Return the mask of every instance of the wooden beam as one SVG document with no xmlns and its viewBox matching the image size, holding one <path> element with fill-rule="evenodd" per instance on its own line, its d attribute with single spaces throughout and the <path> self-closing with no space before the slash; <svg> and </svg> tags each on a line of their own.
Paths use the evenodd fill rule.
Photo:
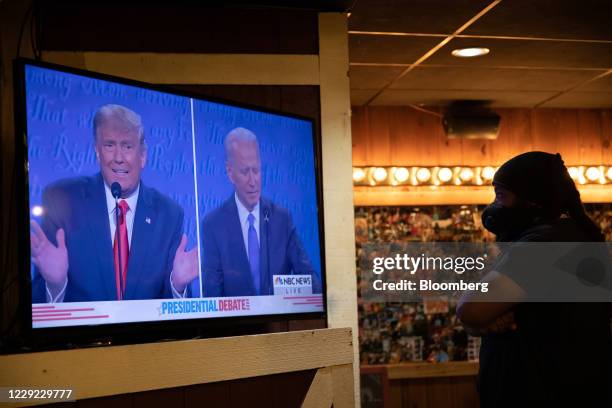
<svg viewBox="0 0 612 408">
<path fill-rule="evenodd" d="M 302 404 L 301 408 L 330 408 L 333 400 L 332 380 L 331 369 L 329 368 L 320 368 L 317 372 Z"/>
<path fill-rule="evenodd" d="M 352 178 L 352 147 L 350 113 L 350 90 L 348 74 L 348 39 L 346 14 L 338 13 L 319 13 L 320 104 L 321 115 L 323 191 L 325 226 L 325 251 L 327 276 L 327 295 L 329 300 L 328 321 L 330 327 L 352 327 L 354 346 L 354 371 L 352 375 L 355 405 L 359 407 L 359 358 L 358 341 L 357 296 L 355 270 L 354 214 Z"/>
<path fill-rule="evenodd" d="M 354 200 L 355 206 L 413 206 L 436 205 L 482 205 L 491 203 L 494 199 L 493 189 L 489 186 L 452 186 L 436 187 L 430 186 L 401 188 L 393 187 L 359 187 L 354 187 Z M 584 185 L 578 187 L 583 203 L 609 203 L 612 192 L 612 185 Z"/>
<path fill-rule="evenodd" d="M 333 408 L 350 408 L 358 406 L 355 400 L 355 393 L 359 394 L 359 389 L 354 390 L 353 383 L 353 375 L 354 369 L 352 364 L 346 364 L 344 365 L 331 367 L 333 390 Z"/>
<path fill-rule="evenodd" d="M 77 68 L 158 84 L 196 84 L 267 85 L 317 85 L 319 81 L 319 59 L 317 55 L 222 54 L 149 53 L 95 52 L 84 52 L 48 51 L 43 53 L 44 61 L 67 65 Z"/>
<path fill-rule="evenodd" d="M 338 365 L 352 365 L 354 356 L 351 328 L 341 328 L 212 339 L 180 341 L 122 346 L 0 356 L 0 384 L 6 387 L 57 388 L 74 388 L 77 399 L 81 399 L 145 391 L 289 372 Z M 348 378 L 352 385 L 352 374 Z"/>
<path fill-rule="evenodd" d="M 457 187 L 453 186 L 433 187 L 409 187 L 400 189 L 392 187 L 354 187 L 354 196 L 355 206 L 397 206 L 408 205 L 412 206 L 433 205 L 455 205 L 488 204 L 492 202 L 494 198 L 494 193 L 492 187 Z"/>
<path fill-rule="evenodd" d="M 426 378 L 447 377 L 474 376 L 478 374 L 479 362 L 463 361 L 452 362 L 436 364 L 428 363 L 409 363 L 386 365 L 389 380 Z"/>
</svg>

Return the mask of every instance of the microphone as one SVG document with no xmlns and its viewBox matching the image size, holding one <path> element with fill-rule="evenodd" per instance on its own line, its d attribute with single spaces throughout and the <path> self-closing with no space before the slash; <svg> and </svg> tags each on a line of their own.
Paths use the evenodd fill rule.
<svg viewBox="0 0 612 408">
<path fill-rule="evenodd" d="M 264 221 L 267 222 L 269 221 L 269 210 L 268 208 L 264 208 Z"/>
<path fill-rule="evenodd" d="M 111 192 L 115 200 L 115 219 L 116 223 L 115 230 L 115 240 L 117 241 L 119 238 L 119 231 L 120 225 L 119 214 L 121 210 L 118 204 L 118 200 L 121 196 L 122 189 L 121 185 L 117 182 L 113 182 L 111 185 Z M 119 249 L 117 252 L 118 253 L 119 271 L 119 286 L 120 284 L 119 293 L 119 299 L 117 300 L 122 300 L 123 294 L 123 270 L 121 256 L 121 252 L 118 241 L 116 244 Z"/>
<path fill-rule="evenodd" d="M 113 182 L 111 185 L 111 192 L 113 196 L 116 200 L 119 198 L 120 198 L 122 192 L 122 188 L 120 184 L 117 182 Z"/>
</svg>

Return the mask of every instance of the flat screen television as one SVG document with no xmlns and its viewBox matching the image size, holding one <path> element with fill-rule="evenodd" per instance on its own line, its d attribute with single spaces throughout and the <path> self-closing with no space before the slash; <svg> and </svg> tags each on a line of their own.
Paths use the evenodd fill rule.
<svg viewBox="0 0 612 408">
<path fill-rule="evenodd" d="M 18 182 L 20 186 L 20 257 L 23 261 L 22 298 L 31 338 L 69 339 L 73 343 L 101 336 L 112 340 L 113 333 L 133 334 L 159 330 L 172 338 L 183 327 L 197 328 L 205 333 L 208 328 L 301 318 L 324 318 L 326 313 L 320 146 L 312 119 L 193 95 L 130 80 L 24 59 L 15 61 L 15 79 Z"/>
</svg>

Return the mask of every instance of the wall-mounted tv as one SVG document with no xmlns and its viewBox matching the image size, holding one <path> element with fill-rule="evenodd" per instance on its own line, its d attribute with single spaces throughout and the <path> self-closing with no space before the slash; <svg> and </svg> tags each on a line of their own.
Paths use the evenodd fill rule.
<svg viewBox="0 0 612 408">
<path fill-rule="evenodd" d="M 233 318 L 325 316 L 325 274 L 323 246 L 320 150 L 312 119 L 170 91 L 142 83 L 30 60 L 17 60 L 15 65 L 18 183 L 22 183 L 23 281 L 31 300 L 28 315 L 34 335 L 49 329 L 131 327 L 189 321 L 203 325 Z"/>
</svg>

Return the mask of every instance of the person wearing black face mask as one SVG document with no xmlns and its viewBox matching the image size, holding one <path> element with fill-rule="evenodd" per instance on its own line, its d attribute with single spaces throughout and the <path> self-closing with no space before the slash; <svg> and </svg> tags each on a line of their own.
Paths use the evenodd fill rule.
<svg viewBox="0 0 612 408">
<path fill-rule="evenodd" d="M 529 203 L 522 202 L 520 206 L 507 207 L 495 201 L 487 206 L 483 212 L 482 217 L 483 226 L 495 235 L 498 242 L 508 242 L 512 241 L 520 236 L 522 232 L 539 221 L 542 221 L 543 215 L 538 207 Z M 497 187 L 497 191 L 503 189 L 503 187 Z"/>
<path fill-rule="evenodd" d="M 503 164 L 495 174 L 493 184 L 496 194 L 496 200 L 483 211 L 482 219 L 484 227 L 496 235 L 498 241 L 505 242 L 518 240 L 531 227 L 538 225 L 555 225 L 560 222 L 566 227 L 573 227 L 577 230 L 558 241 L 566 241 L 579 238 L 583 241 L 603 241 L 602 233 L 585 212 L 577 189 L 566 168 L 560 155 L 534 151 L 519 155 Z M 568 215 L 570 220 L 559 221 L 562 214 Z"/>
<path fill-rule="evenodd" d="M 608 389 L 612 374 L 612 345 L 609 304 L 593 303 L 525 303 L 526 293 L 516 276 L 505 272 L 503 261 L 482 279 L 489 282 L 489 291 L 485 294 L 465 293 L 459 301 L 456 314 L 470 332 L 482 335 L 482 344 L 480 354 L 479 388 L 481 408 L 498 407 L 562 407 L 569 406 L 592 407 L 612 406 L 612 394 Z M 600 242 L 604 240 L 601 231 L 585 213 L 579 194 L 560 156 L 542 152 L 529 152 L 517 156 L 503 164 L 495 174 L 493 181 L 496 197 L 494 202 L 485 208 L 482 215 L 483 226 L 496 235 L 497 242 L 525 243 L 532 242 Z M 521 271 L 526 275 L 538 274 L 537 270 Z M 503 298 L 506 302 L 486 301 L 486 296 L 493 300 Z"/>
</svg>

